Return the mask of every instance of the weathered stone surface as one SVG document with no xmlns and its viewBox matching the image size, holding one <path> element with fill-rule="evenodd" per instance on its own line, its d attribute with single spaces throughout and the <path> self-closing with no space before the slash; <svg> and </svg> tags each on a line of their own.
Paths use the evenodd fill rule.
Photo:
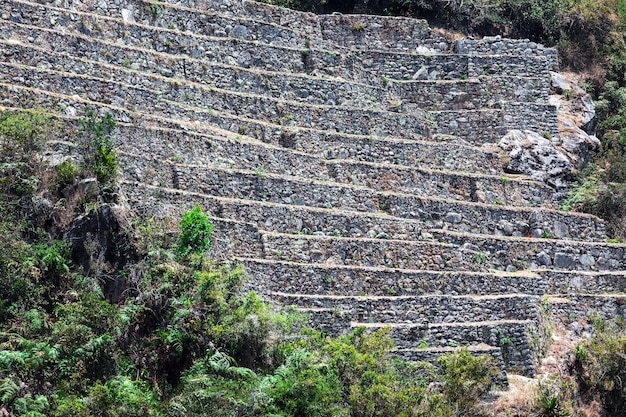
<svg viewBox="0 0 626 417">
<path fill-rule="evenodd" d="M 551 77 L 552 92 L 556 93 L 550 97 L 550 101 L 559 108 L 558 118 L 560 138 L 559 146 L 567 155 L 575 166 L 579 168 L 590 162 L 593 154 L 600 149 L 600 142 L 595 135 L 596 119 L 595 106 L 591 97 L 578 84 L 576 79 L 552 72 Z"/>
<path fill-rule="evenodd" d="M 558 94 L 562 94 L 566 91 L 572 91 L 572 85 L 566 80 L 564 76 L 558 73 L 554 72 L 550 72 L 551 78 L 551 86 Z"/>
<path fill-rule="evenodd" d="M 554 262 L 555 266 L 562 269 L 566 269 L 570 267 L 574 262 L 574 257 L 570 254 L 557 252 L 554 256 Z"/>
<path fill-rule="evenodd" d="M 499 146 L 506 152 L 508 159 L 504 169 L 513 173 L 523 173 L 528 175 L 535 179 L 547 182 L 547 183 L 556 187 L 566 187 L 568 178 L 574 169 L 574 166 L 568 157 L 556 148 L 550 139 L 532 131 L 524 131 L 514 130 L 507 133 L 499 142 Z"/>
</svg>

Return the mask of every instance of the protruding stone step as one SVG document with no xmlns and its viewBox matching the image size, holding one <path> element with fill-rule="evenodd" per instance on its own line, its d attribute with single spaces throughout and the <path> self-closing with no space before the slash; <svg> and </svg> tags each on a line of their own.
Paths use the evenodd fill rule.
<svg viewBox="0 0 626 417">
<path fill-rule="evenodd" d="M 510 339 L 524 336 L 528 327 L 534 321 L 509 319 L 510 320 L 489 321 L 440 323 L 430 324 L 421 322 L 411 323 L 366 322 L 350 321 L 351 328 L 364 327 L 369 330 L 373 331 L 389 327 L 391 336 L 394 340 L 398 348 L 416 348 L 420 345 L 424 346 L 439 347 L 449 346 L 454 347 L 466 344 L 474 345 L 484 343 L 495 347 L 514 343 Z"/>
<path fill-rule="evenodd" d="M 444 237 L 438 242 L 386 240 L 363 238 L 350 238 L 319 236 L 297 236 L 273 233 L 263 233 L 264 255 L 269 259 L 313 263 L 325 263 L 343 265 L 368 266 L 384 266 L 392 268 L 442 270 L 465 270 L 478 271 L 528 269 L 536 267 L 538 262 L 545 258 L 553 259 L 555 269 L 582 270 L 624 270 L 625 261 L 623 254 L 625 246 L 593 242 L 555 241 L 547 239 L 507 238 L 482 238 L 483 246 L 491 246 L 499 249 L 493 252 L 484 251 L 470 240 L 460 246 L 447 243 Z M 455 232 L 449 232 L 453 242 Z M 592 259 L 596 260 L 592 265 L 586 262 Z M 237 256 L 243 256 L 242 252 L 237 252 Z M 580 254 L 573 254 L 574 250 Z"/>
<path fill-rule="evenodd" d="M 506 103 L 502 109 L 458 110 L 429 111 L 425 122 L 424 133 L 428 135 L 441 134 L 458 136 L 475 145 L 481 145 L 485 143 L 497 143 L 509 131 L 515 128 L 536 131 L 550 137 L 559 137 L 556 106 L 549 104 L 523 103 Z"/>
<path fill-rule="evenodd" d="M 467 270 L 487 270 L 493 264 L 481 265 L 476 260 L 476 253 L 459 249 L 456 245 L 449 245 L 435 242 L 361 238 L 350 238 L 319 236 L 294 235 L 264 232 L 262 238 L 264 258 L 269 259 L 310 263 L 322 263 L 342 265 L 369 266 L 384 266 L 392 268 L 444 270 L 454 269 Z M 245 252 L 236 250 L 233 256 L 246 256 Z"/>
<path fill-rule="evenodd" d="M 470 234 L 447 231 L 432 231 L 433 235 L 440 241 L 455 244 L 474 251 L 479 254 L 476 259 L 477 263 L 506 265 L 516 269 L 538 268 L 542 266 L 568 270 L 599 271 L 617 271 L 626 269 L 626 245 L 601 242 L 586 242 L 557 239 L 543 232 L 539 229 L 535 229 L 537 233 L 541 233 L 540 237 L 509 237 L 503 236 L 495 237 L 476 234 Z M 536 212 L 539 219 L 542 213 Z"/>
<path fill-rule="evenodd" d="M 419 80 L 390 82 L 389 89 L 399 100 L 402 109 L 409 110 L 413 108 L 432 110 L 455 109 L 500 108 L 502 102 L 519 102 L 543 104 L 547 104 L 549 99 L 550 83 L 547 77 L 526 78 L 512 75 L 497 75 L 482 75 L 476 78 L 456 80 Z"/>
<path fill-rule="evenodd" d="M 590 323 L 599 320 L 614 320 L 619 317 L 626 317 L 626 294 L 622 291 L 621 293 L 607 294 L 587 294 L 581 293 L 564 296 L 549 296 L 541 299 L 542 308 L 548 311 L 552 317 L 562 322 L 567 325 L 571 325 L 573 322 L 585 320 Z M 579 324 L 572 327 L 574 331 L 580 333 L 583 329 Z"/>
</svg>

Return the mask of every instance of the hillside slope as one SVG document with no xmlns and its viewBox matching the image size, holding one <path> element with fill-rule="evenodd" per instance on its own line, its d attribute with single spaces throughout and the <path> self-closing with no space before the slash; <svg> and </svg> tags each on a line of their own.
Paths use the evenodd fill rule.
<svg viewBox="0 0 626 417">
<path fill-rule="evenodd" d="M 546 317 L 567 323 L 599 314 L 610 319 L 624 314 L 624 245 L 607 243 L 603 223 L 594 216 L 557 210 L 559 190 L 533 177 L 502 171 L 508 157 L 496 145 L 510 130 L 529 130 L 551 142 L 559 142 L 557 108 L 549 101 L 551 72 L 558 67 L 555 51 L 529 41 L 492 38 L 453 41 L 437 33 L 422 20 L 358 15 L 316 16 L 252 2 L 228 1 L 154 2 L 136 1 L 39 4 L 25 0 L 3 1 L 0 32 L 0 92 L 2 109 L 43 107 L 72 126 L 87 107 L 112 114 L 119 123 L 114 139 L 121 159 L 122 201 L 142 217 L 177 215 L 198 203 L 213 217 L 216 226 L 213 256 L 242 261 L 252 278 L 250 286 L 269 299 L 309 312 L 314 326 L 338 334 L 363 325 L 370 330 L 389 326 L 400 357 L 430 360 L 461 345 L 494 356 L 504 371 L 533 376 L 549 341 Z M 52 150 L 72 145 L 60 142 L 48 144 Z"/>
</svg>

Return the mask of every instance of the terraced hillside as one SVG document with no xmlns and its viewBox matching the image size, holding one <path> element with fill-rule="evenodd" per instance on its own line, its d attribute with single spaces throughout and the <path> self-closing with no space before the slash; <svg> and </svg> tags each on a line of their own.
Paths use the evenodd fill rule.
<svg viewBox="0 0 626 417">
<path fill-rule="evenodd" d="M 340 333 L 357 326 L 391 327 L 398 354 L 413 359 L 431 359 L 462 344 L 494 356 L 506 370 L 533 376 L 547 341 L 544 320 L 549 312 L 567 322 L 599 313 L 610 318 L 624 313 L 625 246 L 607 243 L 602 221 L 589 215 L 558 211 L 554 188 L 522 175 L 504 174 L 496 142 L 512 129 L 526 129 L 558 137 L 557 108 L 549 103 L 550 71 L 558 68 L 555 51 L 530 42 L 496 38 L 452 41 L 429 28 L 425 21 L 371 16 L 316 16 L 240 0 L 78 2 L 62 0 L 41 4 L 25 0 L 3 0 L 0 12 L 0 104 L 4 109 L 42 107 L 73 124 L 87 107 L 112 114 L 120 122 L 116 137 L 123 165 L 122 191 L 125 202 L 142 215 L 176 214 L 199 202 L 216 222 L 214 256 L 242 261 L 252 277 L 251 286 L 266 296 L 309 312 L 314 325 Z M 71 149 L 72 143 L 49 143 L 52 149 Z"/>
</svg>

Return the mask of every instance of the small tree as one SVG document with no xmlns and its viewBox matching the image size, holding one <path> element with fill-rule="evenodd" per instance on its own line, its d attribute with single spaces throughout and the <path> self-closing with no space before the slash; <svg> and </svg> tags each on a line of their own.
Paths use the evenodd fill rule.
<svg viewBox="0 0 626 417">
<path fill-rule="evenodd" d="M 215 226 L 210 222 L 209 218 L 197 203 L 194 208 L 184 213 L 181 220 L 181 224 L 182 231 L 178 239 L 176 246 L 176 253 L 180 258 L 184 258 L 190 254 L 194 253 L 198 254 L 209 250 L 211 246 L 211 237 Z"/>
<path fill-rule="evenodd" d="M 106 183 L 116 177 L 119 171 L 118 156 L 113 139 L 113 132 L 117 124 L 112 115 L 108 112 L 102 117 L 98 117 L 93 109 L 87 109 L 85 118 L 80 118 L 83 151 L 85 168 L 93 172 L 100 183 Z"/>
</svg>

